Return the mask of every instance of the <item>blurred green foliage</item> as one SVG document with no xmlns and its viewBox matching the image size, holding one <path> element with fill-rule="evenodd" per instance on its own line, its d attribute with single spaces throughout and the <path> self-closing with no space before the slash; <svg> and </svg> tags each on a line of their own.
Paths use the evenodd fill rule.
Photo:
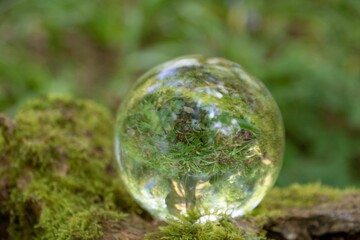
<svg viewBox="0 0 360 240">
<path fill-rule="evenodd" d="M 122 0 L 51 0 L 0 0 L 0 110 L 11 116 L 25 99 L 51 92 L 56 92 L 95 99 L 109 106 L 115 111 L 122 98 L 134 81 L 146 70 L 159 63 L 181 55 L 198 53 L 210 56 L 221 56 L 239 63 L 268 86 L 280 106 L 286 126 L 287 140 L 284 167 L 279 179 L 278 185 L 286 185 L 293 182 L 321 181 L 335 186 L 360 185 L 360 1 L 345 0 L 237 1 L 210 1 Z"/>
</svg>

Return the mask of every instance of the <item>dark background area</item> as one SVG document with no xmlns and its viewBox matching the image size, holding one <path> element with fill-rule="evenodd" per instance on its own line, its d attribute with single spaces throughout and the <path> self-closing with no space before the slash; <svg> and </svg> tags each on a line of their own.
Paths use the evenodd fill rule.
<svg viewBox="0 0 360 240">
<path fill-rule="evenodd" d="M 10 116 L 14 114 L 18 106 L 28 99 L 48 93 L 57 93 L 92 99 L 110 107 L 114 114 L 124 95 L 140 75 L 153 66 L 178 56 L 195 53 L 210 56 L 220 56 L 239 63 L 250 73 L 264 82 L 277 101 L 282 112 L 286 128 L 287 143 L 283 168 L 277 183 L 281 186 L 296 182 L 320 181 L 333 186 L 360 186 L 360 1 L 348 0 L 234 1 L 190 1 L 146 0 L 142 1 L 98 0 L 20 0 L 0 0 L 0 111 Z"/>
</svg>

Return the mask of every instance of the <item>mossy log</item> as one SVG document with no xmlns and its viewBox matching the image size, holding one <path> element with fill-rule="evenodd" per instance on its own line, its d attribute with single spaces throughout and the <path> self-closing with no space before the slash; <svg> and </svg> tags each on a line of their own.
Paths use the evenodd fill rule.
<svg viewBox="0 0 360 240">
<path fill-rule="evenodd" d="M 104 240 L 127 239 L 293 239 L 360 239 L 360 191 L 356 189 L 337 190 L 317 184 L 295 185 L 283 189 L 273 188 L 257 209 L 240 219 L 229 219 L 225 217 L 221 220 L 201 224 L 196 221 L 196 214 L 176 221 L 172 219 L 165 223 L 154 220 L 129 197 L 118 177 L 113 156 L 113 118 L 104 108 L 92 102 L 68 98 L 46 97 L 28 103 L 20 109 L 13 120 L 4 116 L 0 116 L 0 239 L 100 239 Z"/>
</svg>

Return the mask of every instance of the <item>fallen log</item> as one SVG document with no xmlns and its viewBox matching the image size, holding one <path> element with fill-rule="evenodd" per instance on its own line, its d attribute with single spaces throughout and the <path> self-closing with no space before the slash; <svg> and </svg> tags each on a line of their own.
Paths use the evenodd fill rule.
<svg viewBox="0 0 360 240">
<path fill-rule="evenodd" d="M 189 217 L 178 220 L 170 220 L 165 223 L 154 220 L 132 200 L 125 190 L 117 175 L 112 146 L 113 132 L 112 127 L 114 122 L 112 116 L 102 107 L 92 102 L 67 98 L 48 97 L 26 103 L 13 119 L 0 115 L 0 239 L 100 239 L 104 240 L 129 239 L 287 239 L 291 240 L 326 239 L 360 239 L 360 191 L 356 189 L 339 190 L 317 184 L 295 185 L 282 189 L 274 188 L 256 209 L 240 219 L 229 219 L 225 217 L 214 222 L 198 223 L 195 218 Z"/>
</svg>

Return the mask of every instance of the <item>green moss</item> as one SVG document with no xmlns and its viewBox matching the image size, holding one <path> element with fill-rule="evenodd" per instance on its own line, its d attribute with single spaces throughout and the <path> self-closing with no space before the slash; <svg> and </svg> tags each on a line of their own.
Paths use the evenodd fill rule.
<svg viewBox="0 0 360 240">
<path fill-rule="evenodd" d="M 144 239 L 151 240 L 216 240 L 220 239 L 233 240 L 258 240 L 267 239 L 261 234 L 257 234 L 252 232 L 248 232 L 240 228 L 233 222 L 225 218 L 221 220 L 215 221 L 211 221 L 204 223 L 194 223 L 188 219 L 174 220 L 170 221 L 166 227 L 160 227 L 159 231 L 152 233 L 147 234 Z"/>
<path fill-rule="evenodd" d="M 359 190 L 354 188 L 350 188 L 343 190 L 321 185 L 320 183 L 312 183 L 304 185 L 294 184 L 286 188 L 274 188 L 268 193 L 259 206 L 250 213 L 248 217 L 252 218 L 260 225 L 265 222 L 269 218 L 283 215 L 287 213 L 287 210 L 292 209 L 307 208 L 312 206 L 315 204 L 319 204 L 327 202 L 335 202 L 341 199 L 345 194 L 359 192 Z"/>
<path fill-rule="evenodd" d="M 44 97 L 44 98 L 29 102 L 19 110 L 15 118 L 16 127 L 9 143 L 5 146 L 7 151 L 11 166 L 7 174 L 10 179 L 11 188 L 9 201 L 5 203 L 5 212 L 9 212 L 11 220 L 9 229 L 10 239 L 96 239 L 102 235 L 102 223 L 105 219 L 118 220 L 123 219 L 126 215 L 122 213 L 124 209 L 136 209 L 135 205 L 122 189 L 115 172 L 112 141 L 113 137 L 113 120 L 110 114 L 103 108 L 92 102 L 61 97 Z"/>
</svg>

